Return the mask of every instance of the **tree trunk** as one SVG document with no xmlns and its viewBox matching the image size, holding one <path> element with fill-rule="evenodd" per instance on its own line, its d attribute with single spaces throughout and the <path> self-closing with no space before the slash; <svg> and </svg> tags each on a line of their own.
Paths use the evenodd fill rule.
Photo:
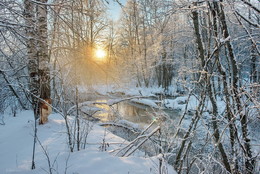
<svg viewBox="0 0 260 174">
<path fill-rule="evenodd" d="M 230 94 L 229 92 L 226 73 L 221 64 L 219 56 L 219 51 L 220 50 L 216 51 L 215 56 L 217 64 L 217 67 L 219 72 L 222 77 L 223 84 L 223 88 L 226 101 L 226 106 L 227 118 L 229 122 L 229 128 L 230 140 L 232 152 L 231 152 L 233 156 L 234 162 L 233 160 L 234 165 L 234 169 L 231 169 L 235 172 L 235 174 L 238 169 L 237 161 L 235 155 L 236 157 L 235 144 L 235 138 L 236 134 L 235 127 L 235 120 L 233 116 L 233 114 L 231 110 Z M 211 8 L 211 10 L 213 18 L 213 28 L 214 32 L 213 33 L 215 38 L 218 38 L 218 32 L 217 34 L 218 29 L 217 24 L 217 14 L 216 7 Z M 218 42 L 215 42 L 215 47 L 219 47 Z"/>
<path fill-rule="evenodd" d="M 38 63 L 37 48 L 36 43 L 35 18 L 34 11 L 35 13 L 35 6 L 32 2 L 31 0 L 24 0 L 24 11 L 25 23 L 27 27 L 25 32 L 28 39 L 26 40 L 27 50 L 28 61 L 29 81 L 29 88 L 32 107 L 34 111 L 34 123 L 35 121 L 34 128 L 34 138 L 33 147 L 32 162 L 31 169 L 35 169 L 35 151 L 37 132 L 37 126 L 36 121 L 39 116 L 38 104 L 39 100 L 38 101 L 39 93 L 39 86 L 38 67 Z"/>
<path fill-rule="evenodd" d="M 50 87 L 50 73 L 49 64 L 48 47 L 47 38 L 48 40 L 47 25 L 47 5 L 44 5 L 49 1 L 47 0 L 38 0 L 39 3 L 43 3 L 37 5 L 37 29 L 38 29 L 37 33 L 39 37 L 37 41 L 39 42 L 37 43 L 38 49 L 39 66 L 40 84 L 40 98 L 45 99 L 43 100 L 50 99 L 51 92 Z"/>
<path fill-rule="evenodd" d="M 37 108 L 38 104 L 38 100 L 37 97 L 39 97 L 39 86 L 38 67 L 38 58 L 37 53 L 36 38 L 36 34 L 35 27 L 36 29 L 35 22 L 35 13 L 34 15 L 35 9 L 35 5 L 30 1 L 32 0 L 24 0 L 24 11 L 25 23 L 27 27 L 26 30 L 26 35 L 28 39 L 26 40 L 27 48 L 28 63 L 29 79 L 29 89 L 31 96 L 31 100 L 32 106 L 35 111 L 34 113 L 36 113 L 35 117 L 36 119 L 39 117 L 39 113 Z"/>
<path fill-rule="evenodd" d="M 228 158 L 225 151 L 223 146 L 221 142 L 220 141 L 220 135 L 218 126 L 217 121 L 217 105 L 216 100 L 213 93 L 212 88 L 211 80 L 210 79 L 207 68 L 208 64 L 209 63 L 206 64 L 205 56 L 204 55 L 205 51 L 203 47 L 203 42 L 201 38 L 200 32 L 198 12 L 195 9 L 192 13 L 193 22 L 194 26 L 197 48 L 199 52 L 199 56 L 201 61 L 202 71 L 204 72 L 205 70 L 205 74 L 201 73 L 201 83 L 205 83 L 205 84 L 207 87 L 207 91 L 209 95 L 210 100 L 212 104 L 213 108 L 212 122 L 213 128 L 214 133 L 213 134 L 222 158 L 223 163 L 227 171 L 231 173 L 231 169 L 229 163 Z M 196 2 L 195 5 L 196 7 Z"/>
<path fill-rule="evenodd" d="M 248 136 L 247 122 L 248 120 L 247 115 L 241 112 L 243 108 L 239 95 L 239 89 L 238 82 L 239 84 L 238 78 L 239 80 L 238 73 L 238 67 L 236 59 L 233 50 L 232 46 L 230 41 L 226 41 L 226 46 L 228 50 L 228 55 L 231 63 L 232 71 L 232 80 L 233 92 L 234 100 L 236 104 L 236 108 L 238 113 L 240 117 L 240 121 L 242 129 L 242 134 L 244 142 L 245 152 L 244 150 L 245 156 L 245 162 L 246 172 L 249 173 L 253 173 L 254 165 L 255 161 L 252 157 L 252 153 L 250 144 L 250 140 Z M 219 16 L 222 27 L 222 31 L 225 39 L 229 38 L 230 36 L 226 22 L 224 8 L 221 2 L 219 7 L 217 2 L 214 2 L 215 6 L 216 8 L 217 6 L 218 16 Z M 220 1 L 223 2 L 223 0 Z"/>
</svg>

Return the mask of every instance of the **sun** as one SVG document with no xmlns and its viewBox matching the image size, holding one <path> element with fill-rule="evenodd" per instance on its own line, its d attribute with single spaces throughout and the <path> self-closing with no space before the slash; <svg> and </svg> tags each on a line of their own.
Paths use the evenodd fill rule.
<svg viewBox="0 0 260 174">
<path fill-rule="evenodd" d="M 99 60 L 105 60 L 106 56 L 106 51 L 100 48 L 99 48 L 95 50 L 95 57 Z"/>
</svg>

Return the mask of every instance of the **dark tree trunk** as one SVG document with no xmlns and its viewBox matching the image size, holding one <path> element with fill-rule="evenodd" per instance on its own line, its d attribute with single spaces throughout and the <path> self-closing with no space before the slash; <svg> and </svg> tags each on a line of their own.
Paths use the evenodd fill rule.
<svg viewBox="0 0 260 174">
<path fill-rule="evenodd" d="M 201 38 L 199 23 L 199 16 L 197 11 L 195 9 L 192 13 L 192 15 L 194 27 L 195 34 L 197 47 L 199 54 L 199 55 L 201 62 L 201 70 L 206 73 L 201 73 L 200 78 L 200 83 L 202 83 L 206 85 L 207 87 L 207 91 L 209 95 L 209 97 L 213 107 L 212 121 L 213 129 L 214 133 L 213 134 L 222 158 L 223 163 L 225 167 L 228 172 L 231 172 L 231 168 L 229 164 L 228 158 L 223 146 L 220 140 L 220 136 L 217 119 L 217 105 L 216 100 L 213 93 L 212 88 L 211 80 L 210 79 L 210 75 L 208 74 L 208 70 L 207 66 L 209 65 L 208 63 L 206 64 L 205 54 L 204 56 L 205 51 L 203 47 L 203 42 Z M 196 6 L 197 4 L 195 3 L 194 5 Z"/>
<path fill-rule="evenodd" d="M 252 153 L 250 144 L 250 140 L 248 136 L 248 132 L 247 123 L 248 121 L 247 114 L 242 113 L 243 106 L 240 100 L 239 93 L 239 87 L 238 82 L 239 84 L 238 67 L 237 62 L 234 53 L 230 40 L 226 41 L 226 46 L 228 50 L 228 54 L 232 69 L 232 77 L 233 95 L 236 106 L 237 111 L 240 117 L 240 121 L 242 130 L 242 134 L 244 142 L 244 146 L 245 150 L 244 149 L 245 157 L 245 162 L 246 172 L 249 173 L 253 173 L 255 160 L 252 157 Z M 228 29 L 227 23 L 226 22 L 224 8 L 222 4 L 220 3 L 214 2 L 216 9 L 217 12 L 222 26 L 222 31 L 225 39 L 228 39 L 230 36 Z M 220 1 L 223 2 L 223 0 Z"/>
</svg>

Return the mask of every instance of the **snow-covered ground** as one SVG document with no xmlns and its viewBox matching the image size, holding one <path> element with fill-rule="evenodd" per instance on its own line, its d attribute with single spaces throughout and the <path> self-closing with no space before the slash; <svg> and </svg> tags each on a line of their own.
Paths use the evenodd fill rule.
<svg viewBox="0 0 260 174">
<path fill-rule="evenodd" d="M 33 126 L 34 128 L 33 113 L 30 111 L 24 111 L 16 115 L 18 117 L 13 117 L 6 114 L 4 118 L 5 125 L 0 125 L 0 174 L 12 173 L 19 174 L 33 174 L 50 173 L 47 160 L 47 156 L 44 154 L 43 147 L 48 155 L 52 169 L 52 173 L 64 174 L 62 173 L 74 174 L 151 174 L 158 173 L 158 167 L 159 161 L 157 157 L 146 158 L 139 155 L 135 155 L 128 157 L 117 157 L 109 152 L 120 147 L 127 143 L 124 139 L 118 137 L 108 132 L 102 127 L 94 125 L 87 139 L 87 145 L 86 149 L 70 153 L 68 148 L 65 124 L 63 117 L 57 114 L 53 114 L 49 116 L 49 122 L 44 125 L 38 125 L 38 137 L 39 141 L 36 145 L 36 152 L 35 156 L 36 170 L 30 170 L 31 166 L 33 143 Z M 106 151 L 101 151 L 100 147 L 104 137 L 104 132 L 107 132 L 105 138 L 105 142 L 111 144 Z M 169 174 L 175 173 L 171 166 L 167 167 Z"/>
<path fill-rule="evenodd" d="M 108 85 L 93 85 L 92 87 L 88 87 L 84 86 L 79 87 L 79 91 L 82 93 L 86 94 L 87 93 L 91 94 L 95 93 L 106 96 L 110 94 L 112 95 L 115 94 L 119 95 L 121 94 L 125 96 L 146 96 L 144 97 L 154 96 L 157 94 L 165 94 L 165 92 L 163 88 L 154 86 L 155 87 L 142 87 L 128 86 Z M 173 96 L 178 95 L 174 87 L 171 88 L 170 87 L 167 93 L 168 94 Z"/>
<path fill-rule="evenodd" d="M 148 99 L 132 99 L 129 101 L 136 103 L 151 107 L 152 108 L 159 108 L 156 103 L 152 100 Z"/>
<path fill-rule="evenodd" d="M 184 111 L 186 106 L 186 104 L 188 104 L 187 109 L 189 111 L 195 111 L 199 103 L 198 97 L 197 99 L 194 95 L 189 97 L 187 96 L 181 96 L 177 97 L 174 99 L 164 99 L 163 103 L 166 108 L 173 109 L 181 111 Z M 218 109 L 218 113 L 223 113 L 226 105 L 224 101 L 219 98 L 217 100 Z M 212 106 L 208 99 L 205 105 L 207 111 L 211 112 L 212 110 Z"/>
</svg>

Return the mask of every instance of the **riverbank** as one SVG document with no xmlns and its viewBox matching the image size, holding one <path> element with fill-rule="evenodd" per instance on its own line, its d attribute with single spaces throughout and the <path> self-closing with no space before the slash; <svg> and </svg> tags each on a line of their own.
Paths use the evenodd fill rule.
<svg viewBox="0 0 260 174">
<path fill-rule="evenodd" d="M 153 157 L 145 158 L 142 152 L 138 151 L 129 157 L 117 157 L 112 152 L 127 143 L 125 140 L 114 135 L 104 128 L 94 124 L 88 135 L 86 148 L 70 153 L 68 148 L 66 131 L 64 118 L 58 114 L 51 114 L 48 123 L 44 125 L 38 125 L 38 141 L 36 144 L 36 152 L 35 157 L 36 167 L 35 171 L 30 169 L 31 165 L 33 140 L 33 126 L 34 128 L 33 113 L 30 111 L 24 111 L 17 114 L 17 117 L 12 117 L 11 115 L 5 114 L 3 120 L 5 124 L 0 126 L 0 167 L 0 173 L 3 174 L 11 173 L 22 174 L 38 174 L 49 173 L 50 169 L 47 158 L 48 157 L 50 161 L 51 169 L 52 173 L 66 173 L 83 174 L 87 173 L 92 174 L 121 174 L 125 173 L 134 174 L 144 174 L 149 173 L 153 174 L 158 172 L 159 158 L 157 157 Z M 167 165 L 168 174 L 174 174 L 173 168 Z M 104 141 L 106 144 L 106 149 L 101 148 Z"/>
</svg>

